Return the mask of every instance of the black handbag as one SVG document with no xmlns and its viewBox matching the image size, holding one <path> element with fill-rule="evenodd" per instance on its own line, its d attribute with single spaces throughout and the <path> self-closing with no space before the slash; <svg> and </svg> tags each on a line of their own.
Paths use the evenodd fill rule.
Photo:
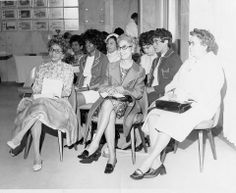
<svg viewBox="0 0 236 193">
<path fill-rule="evenodd" d="M 156 100 L 155 105 L 157 105 L 153 108 L 163 109 L 161 110 L 169 111 L 177 113 L 183 113 L 190 109 L 191 107 L 191 103 L 180 103 L 173 101 Z"/>
</svg>

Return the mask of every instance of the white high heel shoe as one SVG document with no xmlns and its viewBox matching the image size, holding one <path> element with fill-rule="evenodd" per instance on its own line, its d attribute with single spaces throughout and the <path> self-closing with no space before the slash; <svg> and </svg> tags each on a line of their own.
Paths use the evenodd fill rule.
<svg viewBox="0 0 236 193">
<path fill-rule="evenodd" d="M 41 162 L 33 165 L 33 171 L 36 172 L 41 170 L 42 168 L 42 160 Z"/>
<path fill-rule="evenodd" d="M 7 144 L 11 149 L 14 149 L 20 145 L 20 143 L 16 144 L 13 143 L 13 141 L 8 141 Z"/>
</svg>

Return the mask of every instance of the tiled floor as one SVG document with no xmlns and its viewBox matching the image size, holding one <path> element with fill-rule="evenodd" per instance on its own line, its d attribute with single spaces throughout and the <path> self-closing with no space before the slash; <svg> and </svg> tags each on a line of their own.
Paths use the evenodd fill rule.
<svg viewBox="0 0 236 193">
<path fill-rule="evenodd" d="M 42 154 L 44 161 L 42 170 L 36 173 L 32 171 L 33 153 L 31 149 L 28 159 L 24 160 L 22 153 L 16 157 L 12 158 L 8 153 L 9 149 L 5 142 L 10 138 L 16 106 L 19 101 L 16 86 L 0 84 L 0 169 L 0 188 L 5 190 L 0 190 L 1 193 L 10 192 L 65 192 L 143 192 L 170 193 L 236 193 L 236 150 L 231 146 L 218 137 L 215 138 L 217 154 L 218 158 L 217 161 L 213 160 L 210 148 L 209 141 L 206 145 L 204 173 L 199 173 L 198 150 L 196 138 L 194 133 L 181 145 L 176 154 L 170 153 L 167 158 L 165 164 L 167 171 L 167 175 L 163 176 L 159 176 L 153 179 L 147 179 L 139 181 L 132 180 L 129 176 L 147 156 L 143 153 L 137 153 L 137 164 L 132 166 L 130 151 L 117 151 L 118 162 L 113 173 L 109 175 L 103 173 L 106 162 L 106 158 L 101 157 L 98 161 L 88 165 L 81 165 L 76 157 L 82 150 L 82 145 L 77 152 L 73 149 L 64 148 L 64 160 L 60 163 L 57 140 L 57 137 L 46 134 L 42 150 Z"/>
</svg>

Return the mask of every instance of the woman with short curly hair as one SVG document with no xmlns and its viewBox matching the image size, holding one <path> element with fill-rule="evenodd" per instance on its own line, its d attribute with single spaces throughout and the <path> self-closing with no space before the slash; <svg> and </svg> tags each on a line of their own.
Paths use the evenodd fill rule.
<svg viewBox="0 0 236 193">
<path fill-rule="evenodd" d="M 23 98 L 20 102 L 17 108 L 17 115 L 15 119 L 14 137 L 9 141 L 7 143 L 11 149 L 14 149 L 20 145 L 23 138 L 29 129 L 30 129 L 33 137 L 34 151 L 35 153 L 33 167 L 33 171 L 39 171 L 42 167 L 42 160 L 39 149 L 40 138 L 42 127 L 42 123 L 51 128 L 57 130 L 61 130 L 66 133 L 67 145 L 69 146 L 75 143 L 77 139 L 77 119 L 74 111 L 68 100 L 72 90 L 73 72 L 72 66 L 66 63 L 62 62 L 62 60 L 67 49 L 67 41 L 60 37 L 49 40 L 48 46 L 50 59 L 50 62 L 40 65 L 37 70 L 33 86 L 33 95 L 29 98 Z M 46 90 L 45 88 L 50 82 L 53 83 L 53 87 L 58 84 L 58 92 L 49 90 L 55 90 L 51 87 Z"/>
<path fill-rule="evenodd" d="M 165 95 L 159 99 L 156 100 L 151 106 L 152 108 L 148 114 L 142 128 L 143 131 L 150 136 L 150 140 L 151 150 L 148 157 L 146 159 L 141 165 L 130 177 L 136 180 L 144 178 L 152 178 L 166 173 L 165 167 L 160 160 L 160 154 L 172 138 L 180 142 L 182 142 L 199 123 L 205 120 L 210 120 L 217 111 L 220 106 L 221 100 L 221 91 L 224 81 L 224 76 L 222 67 L 214 53 L 216 44 L 214 37 L 209 31 L 202 29 L 194 29 L 190 34 L 189 44 L 190 58 L 184 63 L 176 74 L 173 80 L 165 88 Z M 158 100 L 170 101 L 174 101 L 178 103 L 190 103 L 191 108 L 181 113 L 159 109 L 156 102 L 161 102 Z"/>
</svg>

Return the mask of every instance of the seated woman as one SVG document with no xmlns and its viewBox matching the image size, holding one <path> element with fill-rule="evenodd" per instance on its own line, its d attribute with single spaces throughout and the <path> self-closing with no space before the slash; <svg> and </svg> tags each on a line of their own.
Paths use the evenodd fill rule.
<svg viewBox="0 0 236 193">
<path fill-rule="evenodd" d="M 43 64 L 38 68 L 33 86 L 33 94 L 31 98 L 23 98 L 20 102 L 17 109 L 17 115 L 15 121 L 14 136 L 11 141 L 6 142 L 13 149 L 14 149 L 21 144 L 22 139 L 28 130 L 31 130 L 33 138 L 35 156 L 34 159 L 33 170 L 36 171 L 40 170 L 42 166 L 42 161 L 39 149 L 39 145 L 42 123 L 56 130 L 60 129 L 66 132 L 67 144 L 69 146 L 76 142 L 77 136 L 77 119 L 74 111 L 68 100 L 69 95 L 71 94 L 73 77 L 73 71 L 72 66 L 61 61 L 67 49 L 67 42 L 62 38 L 58 37 L 50 40 L 48 44 L 49 54 L 51 60 L 49 63 Z M 50 88 L 46 88 L 49 83 L 53 83 L 53 91 L 56 83 L 58 86 L 58 91 L 50 93 Z"/>
<path fill-rule="evenodd" d="M 109 62 L 106 55 L 99 51 L 97 47 L 101 47 L 101 42 L 105 43 L 100 38 L 101 34 L 102 33 L 97 30 L 93 29 L 88 29 L 83 35 L 83 39 L 85 42 L 85 47 L 86 53 L 80 60 L 78 78 L 76 83 L 77 95 L 77 105 L 78 109 L 82 105 L 90 103 L 94 103 L 99 97 L 98 89 L 102 82 L 105 76 L 107 66 Z M 80 127 L 79 132 L 82 132 L 78 135 L 83 137 L 83 132 Z M 80 111 L 77 112 L 78 117 L 78 121 L 80 122 Z M 78 125 L 81 126 L 81 123 Z"/>
<path fill-rule="evenodd" d="M 119 36 L 117 34 L 113 33 L 108 35 L 105 41 L 107 50 L 107 56 L 110 63 L 114 62 L 118 62 L 116 61 L 120 60 L 120 54 L 118 50 L 118 46 L 117 39 Z"/>
<path fill-rule="evenodd" d="M 149 30 L 151 31 L 144 32 L 140 34 L 139 39 L 139 45 L 143 53 L 140 60 L 140 65 L 145 69 L 147 78 L 149 75 L 152 65 L 154 59 L 157 58 L 157 55 L 154 48 L 153 43 L 154 30 Z"/>
<path fill-rule="evenodd" d="M 136 64 L 132 59 L 132 52 L 134 47 L 133 38 L 129 36 L 125 35 L 121 35 L 118 39 L 118 43 L 121 57 L 121 60 L 117 62 L 109 64 L 105 81 L 99 90 L 101 96 L 99 100 L 94 104 L 94 108 L 89 111 L 93 113 L 95 109 L 101 105 L 98 117 L 98 127 L 96 135 L 93 140 L 89 147 L 80 155 L 78 157 L 82 159 L 80 162 L 83 163 L 90 163 L 98 159 L 96 155 L 96 151 L 98 150 L 100 139 L 105 131 L 105 137 L 108 145 L 109 153 L 109 157 L 104 173 L 111 173 L 113 170 L 117 161 L 116 157 L 115 148 L 114 141 L 115 143 L 115 119 L 123 116 L 129 108 L 134 109 L 139 107 L 131 108 L 134 103 L 126 101 L 121 101 L 118 99 L 104 97 L 107 95 L 110 96 L 115 96 L 116 94 L 123 95 L 129 95 L 137 99 L 141 99 L 144 91 L 145 85 L 144 86 L 145 71 L 142 67 Z M 124 133 L 129 134 L 128 128 L 124 126 Z"/>
<path fill-rule="evenodd" d="M 181 143 L 197 125 L 202 121 L 211 119 L 217 111 L 221 102 L 221 91 L 224 81 L 223 69 L 219 61 L 215 55 L 217 46 L 214 36 L 209 32 L 203 29 L 194 29 L 190 34 L 189 48 L 191 57 L 183 64 L 171 83 L 165 88 L 165 94 L 162 98 L 163 100 L 172 101 L 176 101 L 180 103 L 187 101 L 191 102 L 191 108 L 183 113 L 176 113 L 155 108 L 155 102 L 151 105 L 154 109 L 151 110 L 147 116 L 142 129 L 144 132 L 150 136 L 151 150 L 147 158 L 143 163 L 130 177 L 134 179 L 151 178 L 161 174 L 161 175 L 166 173 L 164 165 L 160 160 L 160 153 L 166 146 L 172 137 L 173 138 Z"/>
</svg>

